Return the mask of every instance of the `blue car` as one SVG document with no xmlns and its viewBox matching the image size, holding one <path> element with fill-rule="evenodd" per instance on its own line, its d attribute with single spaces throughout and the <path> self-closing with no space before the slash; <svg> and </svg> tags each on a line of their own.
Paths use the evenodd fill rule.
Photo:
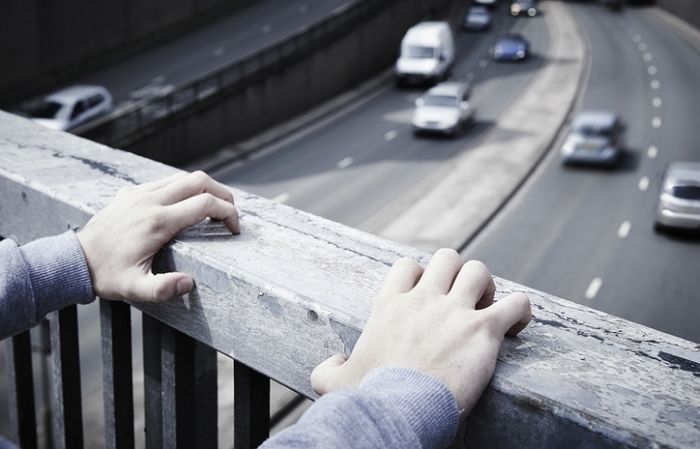
<svg viewBox="0 0 700 449">
<path fill-rule="evenodd" d="M 492 49 L 492 56 L 495 61 L 521 61 L 526 59 L 529 54 L 529 42 L 520 34 L 507 33 L 500 36 L 497 42 Z"/>
</svg>

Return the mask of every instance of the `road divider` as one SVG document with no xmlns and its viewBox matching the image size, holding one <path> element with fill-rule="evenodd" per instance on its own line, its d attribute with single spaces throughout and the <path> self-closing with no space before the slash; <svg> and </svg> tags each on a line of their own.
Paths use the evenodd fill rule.
<svg viewBox="0 0 700 449">
<path fill-rule="evenodd" d="M 548 61 L 535 76 L 527 88 L 506 111 L 492 129 L 477 143 L 445 163 L 426 179 L 359 227 L 390 239 L 430 251 L 440 247 L 464 248 L 501 209 L 524 182 L 543 158 L 562 129 L 581 89 L 587 55 L 585 39 L 582 31 L 564 2 L 543 2 L 544 18 L 550 34 L 550 45 L 543 57 Z"/>
</svg>

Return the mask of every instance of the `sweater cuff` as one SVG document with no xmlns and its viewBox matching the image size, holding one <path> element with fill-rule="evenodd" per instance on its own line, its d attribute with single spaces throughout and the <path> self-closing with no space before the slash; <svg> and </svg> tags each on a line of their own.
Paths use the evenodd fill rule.
<svg viewBox="0 0 700 449">
<path fill-rule="evenodd" d="M 459 424 L 459 412 L 456 400 L 453 395 L 443 383 L 431 376 L 412 369 L 393 367 L 375 369 L 369 373 L 360 385 L 360 390 L 370 392 L 404 417 L 417 436 L 421 443 L 422 448 L 441 448 L 446 447 L 454 440 Z"/>
<path fill-rule="evenodd" d="M 48 313 L 76 303 L 85 304 L 92 302 L 95 298 L 92 286 L 90 275 L 82 248 L 74 232 L 69 231 L 61 235 L 39 239 L 20 247 L 22 254 L 27 266 L 35 299 L 37 318 L 39 320 Z"/>
</svg>

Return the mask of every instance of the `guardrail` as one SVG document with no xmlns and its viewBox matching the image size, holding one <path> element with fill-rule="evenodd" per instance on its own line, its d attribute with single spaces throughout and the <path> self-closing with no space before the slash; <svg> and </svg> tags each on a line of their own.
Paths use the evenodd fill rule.
<svg viewBox="0 0 700 449">
<path fill-rule="evenodd" d="M 147 447 L 216 447 L 216 351 L 235 359 L 235 448 L 255 447 L 268 433 L 269 379 L 273 379 L 313 399 L 308 377 L 313 367 L 334 352 L 350 352 L 368 317 L 371 301 L 391 263 L 402 255 L 426 262 L 427 254 L 240 191 L 234 191 L 241 212 L 242 235 L 227 237 L 217 223 L 203 223 L 179 235 L 158 260 L 158 268 L 191 272 L 197 283 L 197 293 L 162 304 L 101 303 L 106 447 L 133 447 L 134 432 L 129 315 L 131 306 L 143 310 L 146 431 Z M 690 342 L 497 278 L 497 298 L 514 291 L 526 291 L 533 305 L 533 324 L 517 338 L 505 340 L 492 382 L 469 419 L 455 446 L 501 448 L 513 447 L 678 448 L 700 447 L 700 345 Z M 63 133 L 55 132 L 0 112 L 0 235 L 22 242 L 80 226 L 121 187 L 175 173 L 174 168 Z M 71 307 L 50 316 L 54 447 L 82 448 L 76 309 Z M 8 340 L 13 438 L 29 449 L 36 442 L 29 337 L 27 332 Z"/>
<path fill-rule="evenodd" d="M 238 60 L 225 67 L 204 75 L 191 82 L 117 109 L 110 114 L 90 122 L 73 130 L 73 133 L 110 145 L 121 146 L 125 144 L 125 139 L 161 120 L 196 103 L 207 99 L 221 92 L 241 88 L 250 82 L 271 72 L 283 69 L 285 65 L 310 53 L 352 30 L 356 25 L 377 12 L 395 2 L 397 0 L 357 0 L 352 3 L 348 3 L 334 10 L 332 14 L 313 24 L 302 27 L 291 35 L 281 38 L 264 48 L 243 56 Z"/>
</svg>

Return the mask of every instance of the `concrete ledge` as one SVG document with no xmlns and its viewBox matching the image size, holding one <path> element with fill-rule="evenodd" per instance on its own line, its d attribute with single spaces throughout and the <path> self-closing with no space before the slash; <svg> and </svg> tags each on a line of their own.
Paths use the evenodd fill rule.
<svg viewBox="0 0 700 449">
<path fill-rule="evenodd" d="M 548 150 L 563 126 L 579 91 L 585 67 L 586 45 L 576 22 L 564 3 L 557 1 L 551 1 L 541 4 L 550 34 L 550 45 L 545 57 L 547 62 L 524 93 L 511 105 L 498 122 L 496 127 L 471 149 L 463 152 L 447 162 L 417 187 L 398 200 L 393 208 L 363 227 L 384 237 L 429 251 L 442 247 L 460 248 L 482 228 L 522 184 Z M 426 218 L 444 217 L 436 223 L 426 226 Z"/>
<path fill-rule="evenodd" d="M 372 300 L 393 260 L 404 255 L 426 263 L 427 254 L 240 191 L 234 191 L 241 209 L 243 234 L 232 238 L 219 224 L 204 222 L 181 234 L 159 260 L 159 268 L 191 272 L 199 288 L 189 296 L 160 305 L 138 305 L 141 310 L 312 398 L 308 377 L 312 368 L 332 353 L 351 350 L 368 316 Z M 692 448 L 700 446 L 700 347 L 696 344 L 497 278 L 497 299 L 513 291 L 525 291 L 533 302 L 534 323 L 518 338 L 506 340 L 489 390 L 471 416 L 465 430 L 469 447 L 588 447 Z M 65 134 L 54 132 L 8 114 L 0 113 L 0 235 L 23 242 L 81 225 L 121 187 L 174 173 L 176 169 Z M 464 439 L 457 447 L 468 447 Z"/>
</svg>

